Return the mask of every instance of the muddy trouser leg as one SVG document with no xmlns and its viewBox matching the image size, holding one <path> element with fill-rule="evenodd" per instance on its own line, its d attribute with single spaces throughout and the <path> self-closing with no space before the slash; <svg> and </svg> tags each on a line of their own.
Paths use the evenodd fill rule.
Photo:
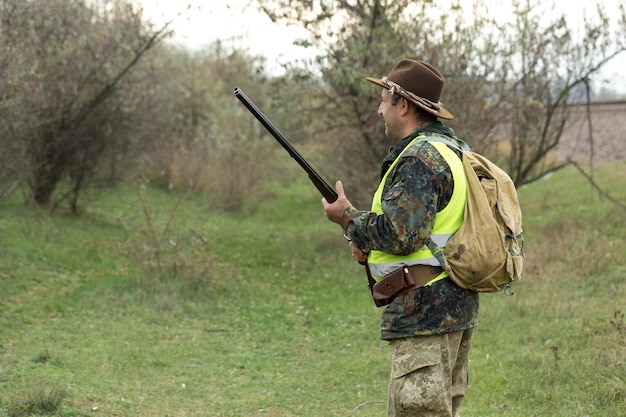
<svg viewBox="0 0 626 417">
<path fill-rule="evenodd" d="M 389 387 L 388 417 L 456 417 L 468 384 L 469 354 L 473 329 L 439 335 L 421 336 L 395 340 L 391 342 L 392 351 L 391 372 Z"/>
</svg>

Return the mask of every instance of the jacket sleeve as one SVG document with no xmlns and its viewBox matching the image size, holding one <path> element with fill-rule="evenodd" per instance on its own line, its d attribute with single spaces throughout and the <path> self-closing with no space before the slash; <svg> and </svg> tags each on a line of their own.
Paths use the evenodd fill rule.
<svg viewBox="0 0 626 417">
<path fill-rule="evenodd" d="M 441 175 L 432 169 L 428 161 L 411 154 L 403 157 L 388 178 L 384 188 L 382 199 L 382 209 L 383 213 L 379 215 L 372 211 L 366 211 L 350 209 L 345 213 L 345 234 L 362 250 L 378 250 L 396 255 L 406 255 L 415 251 L 422 247 L 433 228 L 440 194 L 443 188 Z"/>
</svg>

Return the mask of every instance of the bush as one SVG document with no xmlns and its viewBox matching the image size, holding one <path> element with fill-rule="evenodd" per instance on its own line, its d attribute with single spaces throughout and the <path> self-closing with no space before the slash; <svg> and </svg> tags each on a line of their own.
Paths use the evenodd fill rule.
<svg viewBox="0 0 626 417">
<path fill-rule="evenodd" d="M 60 409 L 63 401 L 66 397 L 67 393 L 65 388 L 56 386 L 48 390 L 42 386 L 35 389 L 22 392 L 14 400 L 10 401 L 7 407 L 7 417 L 20 417 L 41 414 L 56 414 Z"/>
</svg>

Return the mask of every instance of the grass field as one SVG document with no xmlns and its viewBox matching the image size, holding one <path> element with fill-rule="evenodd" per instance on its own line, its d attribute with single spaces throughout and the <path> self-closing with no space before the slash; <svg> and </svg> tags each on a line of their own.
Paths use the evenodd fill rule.
<svg viewBox="0 0 626 417">
<path fill-rule="evenodd" d="M 164 194 L 155 189 L 136 187 L 99 192 L 82 218 L 45 214 L 14 200 L 0 205 L 0 415 L 11 417 L 34 415 L 81 416 L 282 416 L 385 416 L 389 347 L 378 338 L 379 311 L 369 297 L 363 268 L 353 262 L 338 227 L 326 221 L 317 195 L 304 179 L 296 184 L 247 214 L 223 214 L 211 206 L 209 197 L 200 195 Z M 613 417 L 626 415 L 626 259 L 626 210 L 604 199 L 572 168 L 520 189 L 526 239 L 527 269 L 512 298 L 495 293 L 481 296 L 481 318 L 472 349 L 470 389 L 462 410 L 462 417 L 512 416 Z M 626 162 L 597 167 L 593 178 L 622 202 L 626 202 Z"/>
</svg>

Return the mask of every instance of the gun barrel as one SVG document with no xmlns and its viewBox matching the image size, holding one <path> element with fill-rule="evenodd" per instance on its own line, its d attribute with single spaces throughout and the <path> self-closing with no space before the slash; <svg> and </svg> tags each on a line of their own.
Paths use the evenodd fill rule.
<svg viewBox="0 0 626 417">
<path fill-rule="evenodd" d="M 305 171 L 308 174 L 309 178 L 318 190 L 327 201 L 332 203 L 337 200 L 337 195 L 335 191 L 319 174 L 293 146 L 286 138 L 261 111 L 247 96 L 239 87 L 234 87 L 234 94 L 265 128 L 281 145 L 289 154 Z"/>
</svg>

